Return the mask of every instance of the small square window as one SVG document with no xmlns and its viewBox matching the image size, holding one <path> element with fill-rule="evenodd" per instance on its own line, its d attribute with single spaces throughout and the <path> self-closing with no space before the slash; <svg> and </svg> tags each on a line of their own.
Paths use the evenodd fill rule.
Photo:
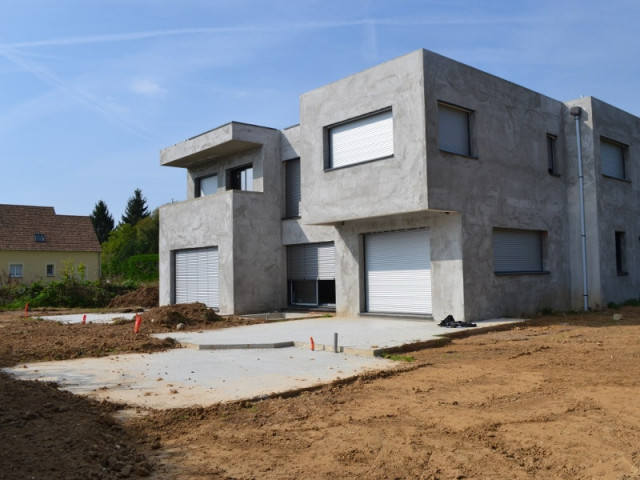
<svg viewBox="0 0 640 480">
<path fill-rule="evenodd" d="M 229 171 L 229 176 L 228 189 L 231 189 L 247 191 L 253 191 L 253 169 L 251 164 L 236 168 Z"/>
<path fill-rule="evenodd" d="M 12 278 L 22 278 L 23 276 L 23 265 L 21 264 L 10 264 L 9 267 L 9 277 Z"/>
<path fill-rule="evenodd" d="M 45 235 L 41 233 L 36 233 L 35 235 L 34 233 L 34 238 L 35 242 L 39 243 L 43 243 L 47 240 L 45 240 Z"/>
<path fill-rule="evenodd" d="M 626 245 L 626 237 L 625 232 L 619 231 L 615 231 L 615 241 L 616 263 L 617 275 L 627 275 Z"/>
<path fill-rule="evenodd" d="M 544 272 L 543 251 L 543 232 L 534 230 L 520 230 L 512 229 L 494 228 L 492 241 L 493 245 L 493 258 L 494 272 L 500 274 L 505 274 L 509 273 L 513 274 L 540 273 Z"/>
<path fill-rule="evenodd" d="M 548 173 L 552 175 L 558 175 L 557 152 L 556 144 L 557 142 L 557 137 L 551 134 L 547 134 L 547 153 Z"/>
<path fill-rule="evenodd" d="M 53 277 L 55 274 L 55 269 L 54 264 L 47 264 L 46 267 L 46 276 L 49 277 Z"/>
</svg>

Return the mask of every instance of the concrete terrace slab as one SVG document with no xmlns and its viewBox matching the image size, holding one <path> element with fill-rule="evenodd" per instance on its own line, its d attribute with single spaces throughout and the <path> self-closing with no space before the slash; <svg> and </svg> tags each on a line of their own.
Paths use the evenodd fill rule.
<svg viewBox="0 0 640 480">
<path fill-rule="evenodd" d="M 130 354 L 98 358 L 78 359 L 63 361 L 34 363 L 4 370 L 20 379 L 56 382 L 61 388 L 77 394 L 148 408 L 160 409 L 210 405 L 215 403 L 253 398 L 320 385 L 367 372 L 401 368 L 406 365 L 388 360 L 294 348 L 275 350 L 236 350 L 198 351 L 190 349 L 179 349 L 153 354 Z"/>
<path fill-rule="evenodd" d="M 475 330 L 494 327 L 523 321 L 518 319 L 498 319 L 475 322 L 478 326 L 465 329 L 451 329 L 438 326 L 437 322 L 428 320 L 362 316 L 353 318 L 336 317 L 298 320 L 246 326 L 228 329 L 193 332 L 178 332 L 153 335 L 159 338 L 171 337 L 185 347 L 202 350 L 264 348 L 279 348 L 293 346 L 309 348 L 313 337 L 316 350 L 334 351 L 334 340 L 337 333 L 338 352 L 369 356 L 379 355 L 386 350 L 393 350 L 410 345 L 418 345 L 440 339 L 444 336 L 464 330 Z"/>
</svg>

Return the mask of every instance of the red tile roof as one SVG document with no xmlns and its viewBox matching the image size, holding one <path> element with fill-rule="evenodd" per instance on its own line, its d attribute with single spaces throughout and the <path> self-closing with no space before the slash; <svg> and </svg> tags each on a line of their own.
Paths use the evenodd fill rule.
<svg viewBox="0 0 640 480">
<path fill-rule="evenodd" d="M 91 222 L 90 216 L 82 216 L 57 215 L 53 207 L 30 206 L 0 204 L 0 250 L 94 252 L 100 252 L 101 248 Z M 43 234 L 45 242 L 36 242 L 35 234 Z"/>
</svg>

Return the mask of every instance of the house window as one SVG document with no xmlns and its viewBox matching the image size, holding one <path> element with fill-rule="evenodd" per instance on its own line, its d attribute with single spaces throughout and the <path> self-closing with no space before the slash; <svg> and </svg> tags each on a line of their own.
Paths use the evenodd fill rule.
<svg viewBox="0 0 640 480">
<path fill-rule="evenodd" d="M 625 232 L 619 231 L 615 231 L 615 241 L 616 263 L 617 275 L 627 275 L 626 247 L 626 237 Z"/>
<path fill-rule="evenodd" d="M 335 306 L 335 251 L 333 242 L 319 243 L 287 246 L 287 272 L 289 291 L 289 304 L 299 306 Z"/>
<path fill-rule="evenodd" d="M 23 276 L 23 265 L 21 264 L 10 264 L 9 267 L 9 277 L 12 278 L 22 278 Z"/>
<path fill-rule="evenodd" d="M 508 273 L 512 274 L 539 273 L 543 273 L 543 256 L 542 254 L 543 232 L 534 230 L 523 230 L 494 228 L 492 241 L 493 247 L 493 260 L 494 272 L 503 274 Z"/>
<path fill-rule="evenodd" d="M 548 173 L 552 175 L 558 175 L 557 154 L 556 144 L 557 142 L 557 137 L 551 134 L 547 134 L 547 153 L 548 169 Z"/>
<path fill-rule="evenodd" d="M 443 151 L 465 156 L 472 156 L 471 135 L 471 111 L 458 107 L 452 106 L 447 104 L 439 103 L 438 108 L 439 140 L 439 149 Z"/>
<path fill-rule="evenodd" d="M 251 164 L 236 168 L 229 171 L 229 189 L 249 191 L 253 191 L 253 169 Z"/>
<path fill-rule="evenodd" d="M 625 146 L 617 142 L 603 138 L 601 138 L 600 145 L 601 169 L 603 175 L 619 179 L 626 179 L 625 162 Z"/>
<path fill-rule="evenodd" d="M 391 109 L 390 109 L 336 125 L 328 128 L 329 156 L 328 154 L 327 169 L 336 168 L 389 157 L 393 156 L 394 152 L 393 131 L 393 118 Z"/>
<path fill-rule="evenodd" d="M 45 241 L 45 235 L 41 233 L 36 233 L 35 235 L 34 233 L 34 238 L 35 242 L 40 243 L 44 243 Z"/>
<path fill-rule="evenodd" d="M 55 274 L 55 269 L 54 264 L 47 264 L 46 267 L 46 276 L 49 277 L 53 277 Z"/>
<path fill-rule="evenodd" d="M 301 186 L 300 165 L 300 159 L 285 161 L 286 191 L 286 199 L 285 216 L 288 218 L 300 217 Z"/>
<path fill-rule="evenodd" d="M 201 197 L 217 193 L 218 187 L 218 178 L 217 174 L 209 175 L 210 176 L 201 177 L 196 180 L 196 196 Z"/>
</svg>

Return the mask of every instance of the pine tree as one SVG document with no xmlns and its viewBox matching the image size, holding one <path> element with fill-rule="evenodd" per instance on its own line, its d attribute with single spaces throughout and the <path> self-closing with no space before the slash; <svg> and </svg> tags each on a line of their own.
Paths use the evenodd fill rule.
<svg viewBox="0 0 640 480">
<path fill-rule="evenodd" d="M 114 228 L 114 220 L 108 209 L 107 204 L 101 200 L 96 204 L 90 217 L 95 231 L 100 244 L 104 243 L 108 239 L 109 235 Z"/>
<path fill-rule="evenodd" d="M 129 198 L 126 208 L 121 220 L 121 224 L 127 224 L 134 226 L 142 219 L 148 217 L 150 213 L 149 212 L 146 204 L 147 200 L 143 197 L 140 189 L 136 189 L 133 196 Z"/>
</svg>

